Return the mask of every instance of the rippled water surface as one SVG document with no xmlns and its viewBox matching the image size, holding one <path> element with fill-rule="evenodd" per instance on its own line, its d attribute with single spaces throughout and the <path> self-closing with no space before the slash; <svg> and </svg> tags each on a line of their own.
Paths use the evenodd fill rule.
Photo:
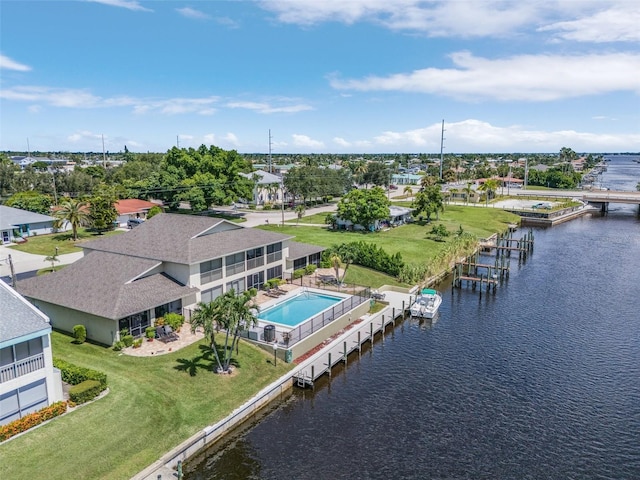
<svg viewBox="0 0 640 480">
<path fill-rule="evenodd" d="M 640 479 L 640 224 L 634 207 L 624 207 L 605 217 L 584 218 L 546 230 L 535 230 L 535 252 L 520 268 L 513 259 L 510 279 L 493 295 L 445 288 L 439 320 L 434 324 L 406 320 L 360 357 L 349 357 L 349 364 L 313 390 L 294 390 L 292 395 L 247 432 L 212 451 L 187 479 L 331 479 L 356 478 L 379 479 L 548 479 Z M 614 163 L 606 175 L 617 175 Z"/>
</svg>

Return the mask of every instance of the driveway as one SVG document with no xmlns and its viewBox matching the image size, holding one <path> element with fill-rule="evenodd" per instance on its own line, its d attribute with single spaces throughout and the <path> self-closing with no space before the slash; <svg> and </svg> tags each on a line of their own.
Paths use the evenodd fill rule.
<svg viewBox="0 0 640 480">
<path fill-rule="evenodd" d="M 39 270 L 51 265 L 45 261 L 46 256 L 42 255 L 36 255 L 9 248 L 5 245 L 0 245 L 0 277 L 10 277 L 11 273 L 11 269 L 9 263 L 9 257 L 10 255 L 15 274 L 22 274 Z M 74 262 L 83 257 L 83 252 L 74 252 L 76 253 L 65 254 L 58 257 L 60 261 L 55 265 L 66 265 Z M 24 275 L 20 278 L 25 278 Z"/>
</svg>

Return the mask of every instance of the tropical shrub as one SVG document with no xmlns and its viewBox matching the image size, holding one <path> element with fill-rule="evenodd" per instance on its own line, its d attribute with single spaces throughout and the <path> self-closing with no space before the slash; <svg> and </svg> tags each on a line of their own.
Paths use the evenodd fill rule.
<svg viewBox="0 0 640 480">
<path fill-rule="evenodd" d="M 84 325 L 75 325 L 73 328 L 73 336 L 75 340 L 75 343 L 80 344 L 84 343 L 87 335 L 86 328 Z"/>
<path fill-rule="evenodd" d="M 69 389 L 69 396 L 70 400 L 77 404 L 84 403 L 93 399 L 98 396 L 103 389 L 99 381 L 94 380 L 85 380 Z"/>
<path fill-rule="evenodd" d="M 316 271 L 317 267 L 316 265 L 312 264 L 305 266 L 304 271 L 305 275 L 311 275 Z"/>
<path fill-rule="evenodd" d="M 145 336 L 150 340 L 155 338 L 155 328 L 150 326 L 145 329 Z"/>
<path fill-rule="evenodd" d="M 125 348 L 124 342 L 120 340 L 117 340 L 113 345 L 113 350 L 116 351 L 120 351 L 124 348 Z"/>
<path fill-rule="evenodd" d="M 175 331 L 179 331 L 185 321 L 184 316 L 177 313 L 167 313 L 164 317 L 164 325 L 168 325 Z"/>
<path fill-rule="evenodd" d="M 121 339 L 125 346 L 126 347 L 130 347 L 132 346 L 134 342 L 134 338 L 133 335 L 127 334 Z"/>
<path fill-rule="evenodd" d="M 64 382 L 72 385 L 76 385 L 87 380 L 95 380 L 99 382 L 103 389 L 107 387 L 107 376 L 102 372 L 78 366 L 61 359 L 54 358 L 53 361 L 54 367 L 58 368 L 61 372 L 61 377 Z"/>
<path fill-rule="evenodd" d="M 305 274 L 305 270 L 303 269 L 298 269 L 293 271 L 293 279 L 298 279 L 304 276 Z"/>
<path fill-rule="evenodd" d="M 67 409 L 67 402 L 63 401 L 53 403 L 53 404 L 38 411 L 24 416 L 0 427 L 0 441 L 6 440 L 14 436 L 38 425 L 46 421 L 65 413 Z"/>
</svg>

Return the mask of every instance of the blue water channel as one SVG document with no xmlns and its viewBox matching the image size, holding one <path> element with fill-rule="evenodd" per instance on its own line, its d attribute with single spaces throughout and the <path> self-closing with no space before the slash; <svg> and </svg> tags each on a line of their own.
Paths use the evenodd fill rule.
<svg viewBox="0 0 640 480">
<path fill-rule="evenodd" d="M 636 206 L 615 205 L 606 216 L 585 217 L 547 229 L 535 229 L 535 252 L 522 265 L 513 259 L 510 278 L 492 294 L 440 285 L 444 297 L 438 322 L 406 320 L 364 352 L 349 357 L 348 366 L 335 369 L 331 379 L 325 378 L 312 390 L 295 389 L 253 426 L 211 449 L 189 468 L 187 479 L 541 479 L 640 479 L 640 223 Z M 640 179 L 640 165 L 617 157 L 603 176 L 605 186 L 608 175 L 631 190 Z"/>
<path fill-rule="evenodd" d="M 294 327 L 305 321 L 328 308 L 340 302 L 344 298 L 312 292 L 303 292 L 276 305 L 260 312 L 258 316 L 260 320 L 279 324 Z"/>
</svg>

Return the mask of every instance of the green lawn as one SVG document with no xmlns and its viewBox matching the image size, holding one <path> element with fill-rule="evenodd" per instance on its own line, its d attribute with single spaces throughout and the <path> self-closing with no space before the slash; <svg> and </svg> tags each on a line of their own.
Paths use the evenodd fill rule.
<svg viewBox="0 0 640 480">
<path fill-rule="evenodd" d="M 76 364 L 106 372 L 111 392 L 103 398 L 73 411 L 0 446 L 0 462 L 3 479 L 128 479 L 145 468 L 165 453 L 203 428 L 221 419 L 291 368 L 291 364 L 280 362 L 274 368 L 270 353 L 243 342 L 240 346 L 237 374 L 229 377 L 214 374 L 211 370 L 212 362 L 204 341 L 170 354 L 154 357 L 131 357 L 106 348 L 89 344 L 74 345 L 71 337 L 54 332 L 52 338 L 54 356 Z"/>
<path fill-rule="evenodd" d="M 381 247 L 390 254 L 400 252 L 405 262 L 412 263 L 424 263 L 429 259 L 435 257 L 439 251 L 445 248 L 446 242 L 436 242 L 427 237 L 433 224 L 442 223 L 452 233 L 457 232 L 461 224 L 464 231 L 471 233 L 480 238 L 485 238 L 496 232 L 501 232 L 506 230 L 508 224 L 519 224 L 519 217 L 499 209 L 448 205 L 438 222 L 433 215 L 431 225 L 420 222 L 405 225 L 385 231 L 370 233 L 339 231 L 330 230 L 325 227 L 303 226 L 302 221 L 299 226 L 285 224 L 285 226 L 275 225 L 257 227 L 295 236 L 296 241 L 328 247 L 332 245 L 357 241 L 371 242 Z M 312 215 L 304 218 L 313 218 L 319 215 Z"/>
<path fill-rule="evenodd" d="M 28 237 L 26 242 L 9 247 L 23 252 L 40 255 L 54 255 L 58 246 L 58 255 L 82 251 L 82 249 L 76 245 L 84 241 L 92 240 L 108 236 L 124 233 L 122 230 L 114 230 L 100 235 L 96 233 L 87 231 L 86 229 L 79 229 L 77 242 L 73 241 L 71 232 L 64 232 L 45 235 L 41 235 Z"/>
</svg>

